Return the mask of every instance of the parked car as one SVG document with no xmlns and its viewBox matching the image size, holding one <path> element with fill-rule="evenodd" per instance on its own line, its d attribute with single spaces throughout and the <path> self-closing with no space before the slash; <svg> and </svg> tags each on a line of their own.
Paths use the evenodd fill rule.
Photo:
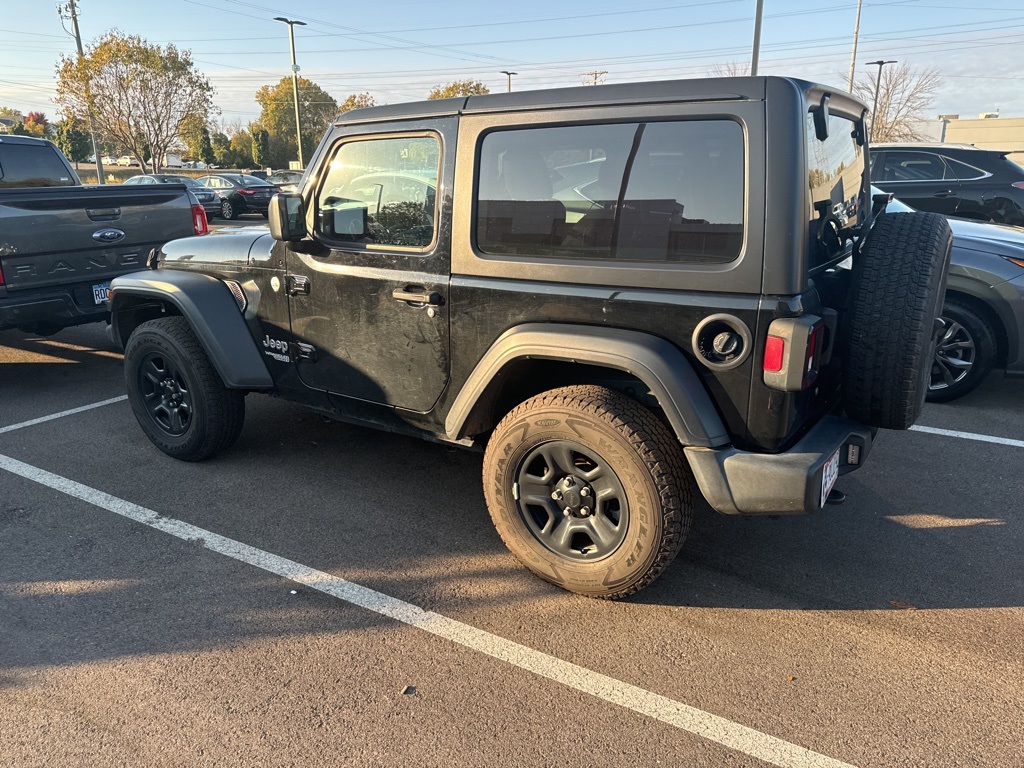
<svg viewBox="0 0 1024 768">
<path fill-rule="evenodd" d="M 280 191 L 287 192 L 293 192 L 297 190 L 297 186 L 303 175 L 303 171 L 283 170 L 276 171 L 267 178 L 268 183 L 274 184 Z"/>
<path fill-rule="evenodd" d="M 870 150 L 871 180 L 874 185 L 891 194 L 918 211 L 930 211 L 956 217 L 1024 227 L 1024 169 L 1009 159 L 1008 152 L 977 148 L 971 145 L 953 144 L 888 144 L 873 145 Z"/>
<path fill-rule="evenodd" d="M 185 184 L 203 207 L 208 219 L 220 214 L 221 200 L 213 190 L 199 183 L 195 178 L 179 175 L 153 175 L 148 174 L 131 177 L 124 182 L 125 185 L 174 184 Z"/>
<path fill-rule="evenodd" d="M 268 214 L 268 208 L 271 198 L 277 191 L 275 186 L 259 178 L 246 174 L 219 174 L 201 177 L 196 181 L 218 194 L 220 208 L 219 215 L 223 218 L 231 220 L 244 213 L 261 213 L 265 219 Z"/>
<path fill-rule="evenodd" d="M 692 484 L 723 514 L 801 514 L 841 501 L 836 479 L 864 465 L 878 428 L 907 429 L 923 405 L 952 234 L 944 218 L 931 212 L 868 216 L 866 104 L 829 87 L 777 76 L 636 83 L 485 95 L 354 110 L 335 120 L 313 156 L 299 192 L 274 195 L 267 228 L 229 228 L 205 240 L 167 243 L 146 270 L 117 279 L 113 288 L 113 337 L 125 346 L 125 383 L 135 418 L 156 448 L 183 461 L 203 460 L 229 448 L 242 434 L 247 392 L 266 392 L 335 418 L 451 444 L 483 448 L 483 498 L 502 539 L 527 568 L 561 587 L 592 597 L 624 598 L 651 583 L 681 549 L 693 514 Z M 599 159 L 570 180 L 557 183 L 552 170 Z M 841 269 L 851 239 L 859 239 L 852 269 Z M 453 487 L 452 494 L 480 495 L 479 489 Z"/>
<path fill-rule="evenodd" d="M 140 164 L 138 160 L 134 156 L 128 155 L 123 155 L 116 160 L 116 165 L 121 166 L 130 167 L 139 166 Z"/>
<path fill-rule="evenodd" d="M 929 401 L 943 402 L 961 397 L 979 385 L 994 367 L 1003 368 L 1008 376 L 1024 377 L 1024 230 L 1016 227 L 983 223 L 951 218 L 949 224 L 953 234 L 950 269 L 943 310 L 941 314 L 944 329 L 937 345 L 927 397 Z M 892 200 L 887 207 L 888 213 L 908 212 L 914 209 L 898 200 Z"/>
<path fill-rule="evenodd" d="M 207 233 L 206 218 L 194 195 L 184 188 L 169 188 L 156 200 L 150 190 L 128 185 L 83 186 L 65 157 L 52 142 L 31 137 L 3 136 L 0 144 L 0 330 L 14 327 L 30 333 L 49 334 L 68 326 L 105 320 L 109 317 L 107 299 L 111 278 L 143 268 L 151 251 L 172 239 Z"/>
</svg>

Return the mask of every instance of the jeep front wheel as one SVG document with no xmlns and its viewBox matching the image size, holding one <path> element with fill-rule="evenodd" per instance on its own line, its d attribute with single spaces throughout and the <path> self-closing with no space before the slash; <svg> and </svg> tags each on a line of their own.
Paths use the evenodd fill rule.
<svg viewBox="0 0 1024 768">
<path fill-rule="evenodd" d="M 594 386 L 573 386 L 546 392 L 519 405 L 497 425 L 488 443 L 482 472 L 487 505 L 495 526 L 510 551 L 537 575 L 568 590 L 590 597 L 621 598 L 634 593 L 653 581 L 675 557 L 687 535 L 692 515 L 691 494 L 682 448 L 665 425 L 639 403 L 610 389 Z"/>
<path fill-rule="evenodd" d="M 132 334 L 127 344 L 124 358 L 125 380 L 129 400 L 137 420 L 149 439 L 164 453 L 184 461 L 198 461 L 212 456 L 233 444 L 241 432 L 244 420 L 244 393 L 226 388 L 186 320 L 181 317 L 166 317 L 142 323 Z"/>
</svg>

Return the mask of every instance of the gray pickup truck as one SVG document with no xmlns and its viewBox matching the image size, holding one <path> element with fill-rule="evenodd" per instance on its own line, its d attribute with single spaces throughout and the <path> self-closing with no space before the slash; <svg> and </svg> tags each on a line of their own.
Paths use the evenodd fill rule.
<svg viewBox="0 0 1024 768">
<path fill-rule="evenodd" d="M 203 208 L 184 185 L 161 185 L 157 187 L 83 186 L 64 155 L 50 141 L 20 136 L 0 136 L 0 329 L 17 328 L 32 333 L 49 334 L 68 326 L 108 319 L 107 293 L 111 278 L 143 268 L 151 250 L 173 239 L 208 233 L 208 226 Z"/>
</svg>

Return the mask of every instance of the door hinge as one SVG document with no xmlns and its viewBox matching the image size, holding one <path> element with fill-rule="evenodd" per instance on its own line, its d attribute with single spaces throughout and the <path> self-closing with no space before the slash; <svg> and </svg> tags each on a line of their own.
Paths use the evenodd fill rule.
<svg viewBox="0 0 1024 768">
<path fill-rule="evenodd" d="M 308 360 L 315 363 L 317 359 L 317 351 L 315 347 L 306 343 L 296 342 L 289 342 L 289 355 L 290 361 L 294 363 L 301 359 Z"/>
<path fill-rule="evenodd" d="M 285 293 L 290 296 L 305 295 L 310 295 L 310 278 L 306 276 L 296 275 L 288 275 L 286 278 Z"/>
</svg>

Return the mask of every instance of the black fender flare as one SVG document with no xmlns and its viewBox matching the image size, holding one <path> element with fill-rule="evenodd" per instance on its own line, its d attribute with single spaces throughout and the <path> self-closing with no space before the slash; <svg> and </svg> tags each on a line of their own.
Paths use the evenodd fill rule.
<svg viewBox="0 0 1024 768">
<path fill-rule="evenodd" d="M 588 326 L 538 323 L 521 325 L 510 329 L 497 339 L 477 364 L 456 398 L 446 418 L 445 431 L 450 439 L 458 439 L 473 408 L 489 383 L 509 364 L 520 359 L 543 359 L 585 363 L 628 372 L 645 383 L 657 399 L 680 442 L 687 446 L 718 447 L 731 443 L 723 422 L 703 384 L 690 363 L 679 349 L 665 339 L 641 332 Z"/>
<path fill-rule="evenodd" d="M 111 320 L 114 339 L 126 339 L 118 325 L 123 310 L 137 299 L 149 299 L 172 304 L 188 322 L 226 386 L 233 389 L 267 389 L 273 387 L 273 381 L 233 295 L 221 280 L 207 274 L 174 270 L 149 270 L 116 277 L 111 284 Z"/>
</svg>

